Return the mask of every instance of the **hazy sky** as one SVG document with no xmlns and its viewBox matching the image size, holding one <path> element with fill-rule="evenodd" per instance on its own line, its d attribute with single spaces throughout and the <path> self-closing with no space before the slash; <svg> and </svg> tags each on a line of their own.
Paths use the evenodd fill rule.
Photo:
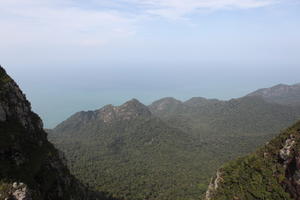
<svg viewBox="0 0 300 200">
<path fill-rule="evenodd" d="M 258 88 L 271 86 L 278 83 L 293 83 L 300 82 L 300 0 L 84 0 L 0 0 L 0 62 L 17 81 L 32 103 L 34 109 L 44 120 L 46 127 L 52 127 L 76 111 L 98 108 L 106 104 L 119 104 L 134 97 L 147 104 L 156 99 L 166 96 L 172 96 L 184 100 L 194 96 L 214 97 L 224 99 L 242 96 L 249 92 Z"/>
</svg>

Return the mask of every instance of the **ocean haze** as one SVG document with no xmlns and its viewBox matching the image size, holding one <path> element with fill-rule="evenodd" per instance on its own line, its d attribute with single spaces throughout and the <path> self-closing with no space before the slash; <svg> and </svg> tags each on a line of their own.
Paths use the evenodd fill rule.
<svg viewBox="0 0 300 200">
<path fill-rule="evenodd" d="M 31 101 L 34 109 L 42 118 L 47 128 L 52 128 L 65 119 L 76 112 L 84 110 L 94 110 L 108 104 L 119 105 L 132 98 L 137 98 L 143 103 L 147 105 L 160 98 L 169 96 L 174 97 L 180 100 L 186 100 L 192 97 L 198 96 L 209 98 L 227 99 L 241 97 L 257 89 L 268 87 L 281 83 L 290 84 L 294 84 L 299 82 L 299 77 L 300 69 L 296 67 L 252 67 L 248 66 L 242 67 L 227 67 L 215 64 L 211 68 L 198 66 L 189 66 L 177 64 L 172 65 L 164 64 L 160 68 L 158 63 L 154 65 L 147 64 L 143 65 L 137 64 L 128 65 L 121 67 L 116 66 L 104 67 L 74 65 L 71 67 L 65 67 L 56 65 L 39 67 L 29 67 L 23 68 L 6 66 L 7 71 L 11 74 L 23 89 L 27 96 Z"/>
<path fill-rule="evenodd" d="M 203 199 L 207 200 L 234 199 L 300 199 L 300 134 L 300 105 L 300 0 L 48 0 L 0 0 L 0 199 L 33 199 L 64 200 L 75 199 L 130 200 L 188 200 Z"/>
<path fill-rule="evenodd" d="M 95 109 L 107 104 L 120 104 L 134 97 L 146 104 L 165 96 L 170 96 L 183 100 L 196 96 L 225 99 L 242 96 L 259 88 L 272 86 L 281 83 L 292 84 L 298 82 L 300 46 L 300 3 L 295 0 L 208 0 L 191 0 L 187 2 L 168 0 L 121 0 L 117 1 L 101 0 L 80 1 L 76 0 L 32 0 L 28 1 L 18 0 L 0 0 L 0 57 L 1 63 L 22 87 L 31 101 L 35 111 L 41 115 L 47 127 L 51 128 L 75 112 L 82 110 Z"/>
</svg>

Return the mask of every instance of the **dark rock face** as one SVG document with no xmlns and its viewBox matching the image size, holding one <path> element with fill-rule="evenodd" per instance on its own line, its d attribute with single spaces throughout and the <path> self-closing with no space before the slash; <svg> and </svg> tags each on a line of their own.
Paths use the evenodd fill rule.
<svg viewBox="0 0 300 200">
<path fill-rule="evenodd" d="M 300 156 L 298 155 L 296 156 L 290 160 L 286 167 L 286 174 L 287 180 L 286 180 L 282 183 L 286 190 L 286 191 L 290 193 L 292 198 L 298 200 L 300 200 Z"/>
<path fill-rule="evenodd" d="M 285 170 L 285 176 L 286 178 L 282 183 L 283 186 L 288 193 L 290 193 L 291 197 L 296 200 L 300 200 L 300 154 L 299 149 L 295 149 L 296 141 L 295 142 L 295 138 L 292 134 L 289 139 L 287 139 L 284 146 L 280 151 L 279 158 L 280 156 L 280 161 L 283 165 Z M 297 132 L 300 134 L 300 131 Z"/>
<path fill-rule="evenodd" d="M 47 135 L 44 131 L 42 121 L 36 114 L 31 111 L 31 107 L 25 96 L 14 81 L 7 75 L 4 69 L 0 65 L 0 199 L 21 199 L 25 200 L 36 199 L 57 200 L 80 199 L 80 200 L 88 198 L 86 190 L 76 179 L 72 177 L 61 159 L 61 154 L 47 141 Z"/>
<path fill-rule="evenodd" d="M 30 131 L 38 131 L 42 130 L 43 125 L 41 119 L 35 114 L 31 112 L 31 104 L 27 101 L 25 96 L 19 88 L 17 84 L 12 80 L 10 78 L 5 72 L 3 68 L 1 70 L 1 77 L 2 81 L 0 95 L 1 104 L 0 105 L 0 121 L 13 120 L 11 119 L 18 121 L 25 128 Z"/>
</svg>

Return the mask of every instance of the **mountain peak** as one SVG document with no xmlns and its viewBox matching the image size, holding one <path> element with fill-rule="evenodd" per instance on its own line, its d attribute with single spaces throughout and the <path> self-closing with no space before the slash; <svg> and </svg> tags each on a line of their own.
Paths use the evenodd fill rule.
<svg viewBox="0 0 300 200">
<path fill-rule="evenodd" d="M 169 113 L 175 112 L 182 109 L 184 107 L 185 107 L 183 103 L 180 101 L 172 97 L 167 97 L 163 98 L 153 102 L 152 104 L 148 106 L 152 114 L 153 113 L 155 115 L 159 115 L 166 112 Z"/>
<path fill-rule="evenodd" d="M 133 100 L 128 101 L 120 106 L 113 107 L 116 117 L 122 120 L 129 120 L 133 118 L 135 118 L 139 116 L 144 116 L 148 117 L 151 116 L 151 112 L 149 111 L 148 107 L 143 104 L 136 99 L 131 99 Z"/>
<path fill-rule="evenodd" d="M 216 99 L 209 99 L 202 97 L 192 97 L 192 98 L 184 102 L 185 105 L 190 106 L 195 106 L 199 107 L 200 106 L 204 106 L 210 103 L 217 103 L 221 102 L 220 100 Z"/>
<path fill-rule="evenodd" d="M 259 96 L 263 98 L 265 100 L 269 102 L 281 104 L 286 105 L 299 105 L 300 103 L 300 83 L 292 85 L 283 84 L 279 84 L 269 88 L 265 88 L 257 90 L 247 95 L 248 96 Z"/>
<path fill-rule="evenodd" d="M 141 103 L 141 102 L 134 98 L 126 102 L 120 106 L 118 107 L 147 107 Z"/>
<path fill-rule="evenodd" d="M 155 112 L 159 112 L 165 110 L 169 110 L 176 109 L 177 107 L 182 105 L 182 102 L 172 97 L 167 97 L 160 99 L 154 102 L 150 105 L 149 106 L 150 110 L 155 113 Z"/>
<path fill-rule="evenodd" d="M 157 102 L 162 102 L 171 103 L 175 103 L 179 104 L 182 103 L 180 100 L 176 99 L 173 97 L 165 97 L 161 99 L 156 101 Z"/>
<path fill-rule="evenodd" d="M 78 127 L 82 127 L 91 124 L 110 124 L 117 121 L 130 120 L 140 117 L 144 117 L 148 118 L 151 117 L 151 113 L 147 107 L 141 103 L 136 99 L 132 99 L 119 106 L 114 106 L 111 104 L 104 106 L 98 110 L 92 111 L 84 111 L 76 113 L 60 124 L 56 126 L 55 130 L 63 131 L 69 129 L 77 129 Z"/>
<path fill-rule="evenodd" d="M 110 123 L 117 120 L 117 121 L 122 120 L 130 120 L 135 118 L 139 116 L 150 117 L 151 113 L 147 107 L 136 99 L 132 99 L 119 106 L 107 105 L 101 108 L 100 110 L 96 111 L 99 119 L 100 118 L 105 123 Z"/>
</svg>

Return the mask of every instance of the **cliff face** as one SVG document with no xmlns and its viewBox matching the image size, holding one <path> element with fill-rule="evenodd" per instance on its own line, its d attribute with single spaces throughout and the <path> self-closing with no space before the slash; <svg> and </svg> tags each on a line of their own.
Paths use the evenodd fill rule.
<svg viewBox="0 0 300 200">
<path fill-rule="evenodd" d="M 70 174 L 63 161 L 62 153 L 58 152 L 47 139 L 47 135 L 44 131 L 42 122 L 38 115 L 32 112 L 30 104 L 18 86 L 6 73 L 4 69 L 0 66 L 0 199 L 21 199 L 25 200 L 36 199 L 56 200 L 81 199 L 88 199 L 86 189 L 74 178 Z"/>
<path fill-rule="evenodd" d="M 217 171 L 217 175 L 212 180 L 206 194 L 205 200 L 219 200 L 232 199 L 237 200 L 274 199 L 291 199 L 300 200 L 300 121 L 288 129 L 272 140 L 265 146 L 254 153 L 227 164 Z"/>
</svg>

